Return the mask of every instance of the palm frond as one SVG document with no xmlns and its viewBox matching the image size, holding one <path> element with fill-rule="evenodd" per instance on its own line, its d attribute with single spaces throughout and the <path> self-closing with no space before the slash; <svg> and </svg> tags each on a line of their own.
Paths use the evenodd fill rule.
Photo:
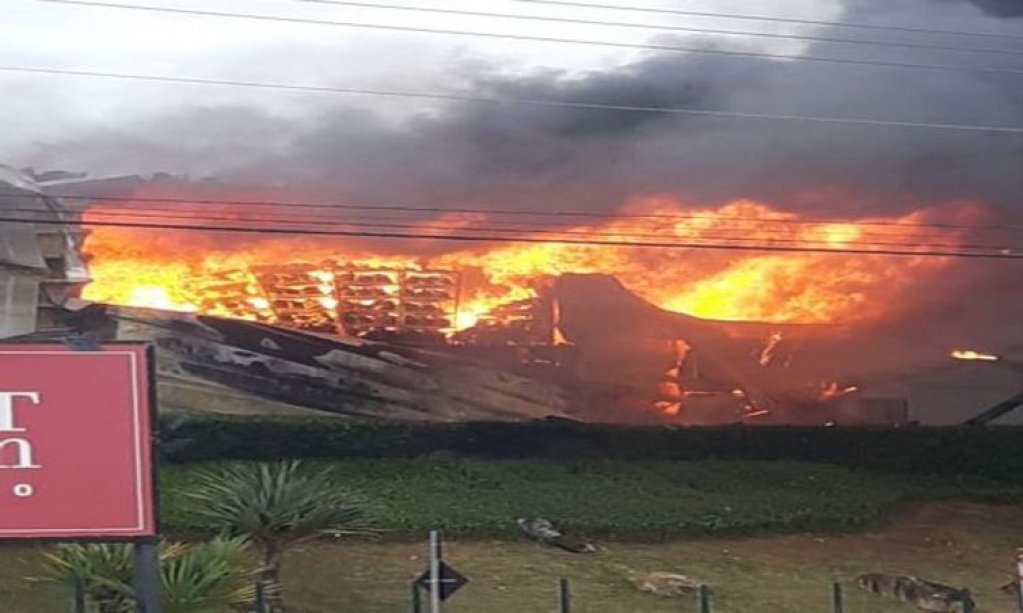
<svg viewBox="0 0 1023 613">
<path fill-rule="evenodd" d="M 190 613 L 250 605 L 255 599 L 254 581 L 262 569 L 254 560 L 245 538 L 218 537 L 206 542 L 195 544 L 163 541 L 160 547 L 162 598 L 164 610 L 170 613 Z M 134 591 L 132 585 L 132 546 L 124 544 L 59 545 L 55 550 L 43 554 L 48 581 L 76 582 L 82 585 L 88 600 L 101 606 L 104 611 L 134 611 Z"/>
<path fill-rule="evenodd" d="M 187 494 L 193 503 L 193 510 L 213 526 L 238 534 L 247 535 L 260 544 L 272 542 L 282 548 L 325 534 L 358 534 L 368 532 L 362 501 L 333 482 L 328 471 L 312 472 L 303 470 L 297 460 L 276 463 L 236 464 L 201 474 L 196 485 Z"/>
</svg>

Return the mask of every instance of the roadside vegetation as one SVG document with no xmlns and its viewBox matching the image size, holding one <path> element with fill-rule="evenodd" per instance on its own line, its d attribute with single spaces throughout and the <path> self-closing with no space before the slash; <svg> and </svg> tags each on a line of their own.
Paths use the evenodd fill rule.
<svg viewBox="0 0 1023 613">
<path fill-rule="evenodd" d="M 655 540 L 698 534 L 716 535 L 780 533 L 807 531 L 838 533 L 868 527 L 898 507 L 922 502 L 950 500 L 996 503 L 1023 502 L 1023 487 L 979 478 L 959 479 L 918 476 L 891 476 L 870 474 L 830 465 L 801 462 L 706 461 L 648 462 L 581 460 L 564 462 L 538 461 L 486 461 L 439 457 L 419 460 L 352 460 L 308 463 L 305 468 L 325 473 L 324 496 L 329 482 L 337 491 L 357 493 L 366 524 L 380 531 L 385 539 L 419 538 L 430 529 L 440 527 L 452 535 L 501 538 L 515 535 L 515 518 L 542 516 L 564 528 L 596 537 Z M 171 533 L 203 534 L 215 525 L 189 502 L 208 472 L 227 466 L 231 471 L 247 464 L 229 462 L 172 466 L 164 471 L 162 482 L 164 528 Z"/>
</svg>

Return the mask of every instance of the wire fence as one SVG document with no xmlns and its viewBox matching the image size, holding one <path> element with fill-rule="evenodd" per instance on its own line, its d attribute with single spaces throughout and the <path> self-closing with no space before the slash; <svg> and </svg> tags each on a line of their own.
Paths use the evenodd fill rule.
<svg viewBox="0 0 1023 613">
<path fill-rule="evenodd" d="M 878 594 L 868 594 L 850 582 L 834 581 L 830 587 L 830 592 L 822 585 L 820 611 L 829 611 L 833 613 L 873 613 L 877 611 L 880 602 Z M 894 594 L 886 594 L 909 605 L 915 605 L 922 610 L 945 611 L 952 613 L 974 613 L 978 607 L 969 592 L 964 590 L 959 594 L 936 595 L 925 591 L 917 594 L 915 600 L 904 594 L 902 598 Z M 577 599 L 569 579 L 561 577 L 551 591 L 550 609 L 562 613 L 578 613 L 582 610 L 599 611 L 602 606 L 598 603 L 590 603 Z M 708 585 L 700 585 L 675 599 L 677 606 L 674 610 L 684 612 L 715 613 L 715 592 Z M 416 613 L 440 613 L 431 608 L 429 591 L 422 581 L 418 580 L 409 584 L 407 612 Z M 279 610 L 275 605 L 273 597 L 274 590 L 265 583 L 257 582 L 254 587 L 255 599 L 249 613 L 275 613 Z M 87 600 L 84 585 L 80 582 L 70 582 L 70 609 L 72 613 L 93 613 L 101 610 Z M 1023 613 L 1023 595 L 1017 598 L 1018 609 Z M 856 589 L 855 594 L 863 594 L 858 598 L 850 598 L 849 588 Z M 826 608 L 824 598 L 830 594 L 830 608 Z M 742 610 L 756 610 L 752 607 Z"/>
</svg>

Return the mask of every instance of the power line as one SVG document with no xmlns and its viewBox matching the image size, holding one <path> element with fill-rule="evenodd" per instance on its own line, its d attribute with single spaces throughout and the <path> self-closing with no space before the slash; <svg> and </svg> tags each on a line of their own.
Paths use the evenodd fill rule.
<svg viewBox="0 0 1023 613">
<path fill-rule="evenodd" d="M 1023 36 L 1019 35 L 991 32 L 976 32 L 921 28 L 902 26 L 829 21 L 742 14 L 697 11 L 676 9 L 665 9 L 558 0 L 511 0 L 515 2 L 534 4 L 586 8 L 595 8 L 619 11 L 677 15 L 753 21 L 836 27 L 895 32 L 963 36 L 1004 39 L 1009 40 L 1023 40 Z"/>
<path fill-rule="evenodd" d="M 375 204 L 367 205 L 286 200 L 252 200 L 126 196 L 103 196 L 62 193 L 45 194 L 54 198 L 92 202 L 223 205 L 228 206 L 254 206 L 304 209 L 378 211 L 440 214 L 501 215 L 523 217 L 583 218 L 606 220 L 637 219 L 651 219 L 671 221 L 696 220 L 814 225 L 839 224 L 861 226 L 877 226 L 897 228 L 937 228 L 959 230 L 1004 231 L 1023 231 L 1023 227 L 1000 225 L 996 226 L 972 225 L 931 222 L 912 222 L 869 220 L 852 220 L 832 218 L 776 218 L 741 216 L 724 216 L 705 214 L 632 213 L 608 213 L 568 210 L 527 211 L 514 209 L 489 209 L 465 207 L 422 207 L 402 205 Z M 17 193 L 0 193 L 0 198 L 23 199 L 38 199 L 38 194 L 21 192 Z"/>
<path fill-rule="evenodd" d="M 1023 55 L 1023 50 L 1002 49 L 989 47 L 970 47 L 925 43 L 879 41 L 822 36 L 729 30 L 671 25 L 663 25 L 628 22 L 608 21 L 537 15 L 524 15 L 432 7 L 421 7 L 370 2 L 360 2 L 344 0 L 284 0 L 291 2 L 337 6 L 346 6 L 375 9 L 505 19 L 536 22 L 564 23 L 638 29 L 774 39 L 886 47 L 1013 55 Z"/>
<path fill-rule="evenodd" d="M 491 32 L 483 32 L 409 26 L 320 20 L 314 19 L 165 7 L 157 7 L 88 0 L 37 0 L 50 3 L 95 8 L 119 9 L 182 15 L 308 24 L 393 31 L 475 37 L 522 41 L 586 45 L 688 54 L 707 54 L 746 59 L 794 61 L 921 70 L 932 70 L 952 72 L 1023 75 L 1023 69 L 1002 68 L 987 66 L 964 66 L 907 62 L 891 62 L 834 57 L 777 54 L 771 53 L 651 44 L 632 43 Z"/>
<path fill-rule="evenodd" d="M 464 94 L 399 91 L 251 81 L 120 73 L 47 67 L 35 67 L 0 65 L 0 72 L 146 81 L 150 82 L 255 88 L 273 90 L 418 99 L 500 105 L 515 104 L 544 107 L 672 115 L 697 116 L 757 120 L 782 121 L 843 125 L 1018 134 L 1023 133 L 1023 127 L 919 122 L 871 119 L 722 111 L 675 107 L 666 107 L 565 101 L 511 97 L 479 96 Z"/>
<path fill-rule="evenodd" d="M 698 243 L 675 241 L 647 241 L 597 240 L 564 238 L 512 237 L 497 237 L 478 234 L 436 234 L 369 231 L 355 231 L 312 229 L 287 229 L 268 227 L 221 226 L 214 228 L 207 226 L 191 224 L 172 225 L 166 224 L 127 222 L 95 222 L 91 226 L 188 231 L 327 236 L 338 236 L 387 239 L 421 239 L 462 242 L 492 242 L 542 244 L 559 244 L 616 247 L 767 252 L 792 253 L 807 253 L 909 257 L 936 257 L 995 260 L 1023 260 L 1023 253 L 987 253 L 944 251 L 916 251 L 908 249 L 840 249 L 752 244 Z M 80 226 L 73 222 L 50 220 L 30 220 L 15 218 L 0 218 L 1 222 L 42 225 L 69 226 Z"/>
<path fill-rule="evenodd" d="M 752 231 L 763 232 L 765 227 L 750 228 L 749 223 L 781 222 L 781 227 L 765 228 L 771 232 L 786 232 L 799 231 L 801 223 L 786 224 L 786 221 L 799 222 L 803 220 L 793 220 L 745 218 L 717 218 L 710 216 L 680 217 L 675 219 L 663 218 L 656 221 L 672 224 L 691 219 L 712 219 L 716 222 L 739 223 L 739 227 L 721 227 L 716 225 L 711 229 L 717 232 L 739 232 L 747 234 Z M 590 234 L 600 234 L 593 229 L 583 230 L 551 230 L 555 220 L 550 219 L 531 222 L 514 222 L 487 217 L 484 221 L 488 226 L 500 226 L 502 231 L 539 232 L 560 232 Z M 88 215 L 150 216 L 155 213 L 176 213 L 170 219 L 208 218 L 209 213 L 201 212 L 197 213 L 170 209 L 142 209 L 125 207 L 112 210 L 101 209 L 88 211 Z M 392 222 L 405 220 L 396 217 L 317 215 L 302 213 L 300 224 L 322 221 L 346 224 L 350 221 Z M 630 220 L 627 216 L 620 217 L 606 216 L 606 221 L 615 223 L 615 227 L 604 230 L 604 234 L 619 234 L 635 231 L 647 232 L 656 230 L 660 233 L 652 237 L 661 236 L 666 229 L 657 223 L 642 225 L 619 225 L 621 221 Z M 238 220 L 279 221 L 291 224 L 295 217 L 239 217 L 235 212 L 222 212 L 219 218 L 227 221 Z M 938 239 L 957 240 L 958 236 L 935 233 L 931 234 L 914 234 L 915 239 Z M 905 233 L 883 233 L 863 234 L 862 238 L 905 238 Z M 38 209 L 17 208 L 2 209 L 13 212 L 38 213 Z M 906 226 L 893 225 L 893 229 L 907 230 Z M 421 222 L 435 228 L 434 222 Z M 700 230 L 700 236 L 708 236 L 705 231 Z M 457 226 L 449 229 L 460 229 L 466 226 Z M 278 215 L 293 215 L 290 213 L 278 213 Z M 697 229 L 682 228 L 693 232 Z M 586 226 L 572 226 L 576 228 L 586 228 Z M 678 227 L 670 230 L 678 233 Z M 723 235 L 709 235 L 723 238 Z M 984 248 L 997 248 L 989 245 Z"/>
<path fill-rule="evenodd" d="M 468 226 L 460 225 L 453 226 L 432 222 L 394 224 L 402 219 L 359 216 L 341 218 L 334 216 L 302 215 L 301 219 L 257 216 L 218 215 L 207 213 L 195 213 L 160 210 L 131 210 L 117 209 L 112 211 L 98 210 L 88 211 L 89 219 L 80 222 L 87 225 L 95 216 L 134 219 L 166 219 L 170 220 L 251 223 L 277 223 L 308 226 L 320 223 L 350 227 L 416 229 L 427 231 L 447 230 L 456 231 L 465 230 L 520 234 L 588 236 L 604 237 L 661 238 L 667 231 L 679 238 L 726 240 L 747 240 L 750 232 L 757 232 L 762 240 L 785 243 L 834 245 L 834 241 L 809 238 L 782 238 L 794 228 L 712 227 L 710 231 L 685 228 L 681 231 L 676 228 L 667 229 L 654 226 L 617 226 L 605 229 L 574 226 L 569 229 L 556 229 L 549 225 L 511 223 L 486 218 L 485 225 Z M 1023 250 L 1023 246 L 957 243 L 959 237 L 946 234 L 913 235 L 913 247 L 949 247 L 1000 251 L 1009 250 Z M 887 247 L 907 245 L 906 236 L 895 233 L 869 233 L 858 236 L 844 244 Z M 26 213 L 39 213 L 38 209 L 6 208 L 5 212 Z M 926 243 L 920 240 L 937 240 L 946 242 Z M 897 243 L 876 239 L 898 239 Z M 776 233 L 772 237 L 766 233 Z"/>
<path fill-rule="evenodd" d="M 652 239 L 664 237 L 664 232 L 654 234 L 626 232 L 619 229 L 605 230 L 552 229 L 548 227 L 532 227 L 494 228 L 489 225 L 472 227 L 443 225 L 432 223 L 395 224 L 393 219 L 375 220 L 371 218 L 362 218 L 358 221 L 321 217 L 299 220 L 276 217 L 229 217 L 206 214 L 197 215 L 185 214 L 168 215 L 149 211 L 98 211 L 90 213 L 90 218 L 81 220 L 81 225 L 88 226 L 96 222 L 95 216 L 128 219 L 162 219 L 171 221 L 202 222 L 231 222 L 239 224 L 285 224 L 295 226 L 319 226 L 324 222 L 333 227 L 413 230 L 423 232 L 450 231 L 469 231 L 501 234 L 498 240 L 504 240 L 507 234 L 518 235 L 522 234 L 560 236 L 574 236 L 604 238 Z M 688 234 L 675 234 L 676 238 L 683 238 L 701 240 L 762 241 L 768 244 L 835 245 L 832 241 L 798 238 L 782 238 L 761 235 L 750 240 L 748 230 L 721 228 L 716 231 Z M 862 240 L 869 237 L 862 237 L 843 244 L 858 247 L 911 247 L 947 248 L 996 251 L 1023 251 L 1023 246 L 912 242 L 903 241 L 893 242 Z M 7 208 L 4 212 L 25 213 L 39 213 L 38 209 Z M 720 232 L 743 232 L 748 235 L 721 234 Z M 956 240 L 951 236 L 938 236 L 939 239 Z M 637 228 L 641 231 L 651 231 L 653 228 Z M 217 226 L 210 226 L 211 231 Z"/>
</svg>

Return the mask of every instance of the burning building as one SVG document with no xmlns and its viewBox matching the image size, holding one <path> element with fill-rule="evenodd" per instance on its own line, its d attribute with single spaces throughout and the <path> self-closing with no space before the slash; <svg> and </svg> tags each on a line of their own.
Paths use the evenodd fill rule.
<svg viewBox="0 0 1023 613">
<path fill-rule="evenodd" d="M 682 423 L 902 423 L 908 419 L 907 391 L 889 386 L 892 373 L 925 371 L 929 359 L 885 329 L 913 293 L 948 270 L 948 258 L 911 256 L 898 260 L 844 248 L 876 240 L 871 224 L 909 244 L 934 235 L 928 212 L 855 223 L 805 220 L 758 203 L 739 202 L 700 211 L 665 199 L 638 202 L 622 215 L 553 230 L 520 230 L 508 241 L 490 240 L 469 248 L 443 248 L 431 240 L 454 228 L 473 228 L 488 220 L 447 217 L 420 222 L 427 236 L 400 246 L 374 239 L 322 237 L 248 238 L 216 233 L 227 222 L 243 227 L 271 199 L 182 197 L 195 186 L 137 181 L 101 184 L 107 191 L 84 198 L 91 184 L 61 181 L 56 193 L 70 189 L 85 224 L 94 225 L 84 243 L 68 241 L 87 256 L 92 280 L 82 294 L 95 305 L 67 304 L 64 323 L 112 338 L 151 340 L 159 347 L 165 405 L 233 410 L 240 405 L 278 411 L 315 411 L 408 419 L 517 419 L 556 415 L 592 420 Z M 581 234 L 626 239 L 664 234 L 698 247 L 685 250 L 577 244 L 563 238 Z M 723 236 L 769 245 L 810 245 L 833 254 L 790 252 L 721 252 L 697 248 Z M 175 222 L 209 221 L 208 232 L 172 232 Z M 253 201 L 244 215 L 216 203 Z M 155 217 L 166 223 L 158 232 L 145 228 Z M 942 239 L 953 245 L 962 238 L 950 229 Z M 344 228 L 345 219 L 316 224 Z"/>
</svg>

